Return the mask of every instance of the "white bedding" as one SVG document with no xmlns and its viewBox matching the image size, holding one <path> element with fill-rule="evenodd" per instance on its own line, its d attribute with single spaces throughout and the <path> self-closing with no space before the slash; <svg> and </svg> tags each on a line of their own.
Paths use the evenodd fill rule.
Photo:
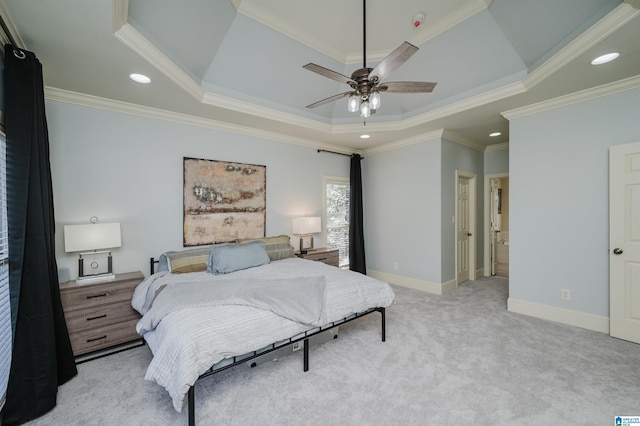
<svg viewBox="0 0 640 426">
<path fill-rule="evenodd" d="M 219 306 L 195 307 L 169 313 L 151 330 L 142 333 L 154 355 L 145 375 L 146 380 L 153 381 L 164 387 L 172 398 L 174 407 L 179 413 L 182 409 L 186 393 L 199 377 L 213 365 L 226 358 L 237 356 L 260 349 L 275 342 L 290 338 L 315 327 L 289 320 L 270 311 L 243 305 L 223 305 Z M 323 315 L 329 324 L 355 313 L 362 312 L 374 307 L 388 307 L 393 303 L 395 295 L 388 284 L 361 274 L 344 270 L 318 262 L 296 258 L 292 258 L 272 262 L 266 265 L 222 275 L 215 275 L 205 272 L 198 272 L 183 274 L 157 273 L 144 280 L 135 290 L 131 305 L 142 314 L 146 314 L 157 291 L 165 285 L 178 287 L 186 282 L 220 281 L 242 279 L 289 279 L 295 277 L 313 277 L 324 276 L 326 280 L 326 299 Z"/>
</svg>

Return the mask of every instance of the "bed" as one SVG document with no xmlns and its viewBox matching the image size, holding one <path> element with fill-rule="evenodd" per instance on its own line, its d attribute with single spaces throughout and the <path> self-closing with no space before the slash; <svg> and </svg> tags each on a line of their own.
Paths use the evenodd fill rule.
<svg viewBox="0 0 640 426">
<path fill-rule="evenodd" d="M 394 302 L 395 296 L 389 284 L 364 275 L 318 262 L 295 257 L 286 235 L 256 240 L 242 240 L 232 244 L 164 253 L 158 261 L 150 259 L 151 275 L 136 287 L 131 304 L 142 316 L 136 329 L 154 353 L 144 379 L 160 384 L 168 391 L 175 409 L 180 413 L 188 399 L 189 425 L 195 425 L 194 384 L 199 379 L 290 345 L 303 343 L 303 358 L 304 372 L 309 369 L 309 338 L 374 312 L 381 313 L 382 342 L 385 340 L 385 309 Z"/>
</svg>

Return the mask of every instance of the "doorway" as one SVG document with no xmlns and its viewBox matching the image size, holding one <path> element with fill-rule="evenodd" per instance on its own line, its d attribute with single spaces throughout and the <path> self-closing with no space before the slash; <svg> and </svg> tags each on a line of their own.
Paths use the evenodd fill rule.
<svg viewBox="0 0 640 426">
<path fill-rule="evenodd" d="M 486 214 L 485 227 L 485 267 L 485 276 L 496 276 L 505 278 L 509 278 L 509 247 L 510 243 L 509 232 L 509 177 L 507 173 L 502 174 L 487 175 L 485 183 L 485 210 Z"/>
</svg>

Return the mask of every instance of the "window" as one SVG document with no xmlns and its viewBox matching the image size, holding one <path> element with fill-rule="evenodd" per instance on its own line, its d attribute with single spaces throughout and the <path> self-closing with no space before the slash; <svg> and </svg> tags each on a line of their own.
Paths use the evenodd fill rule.
<svg viewBox="0 0 640 426">
<path fill-rule="evenodd" d="M 0 132 L 0 410 L 4 405 L 11 362 L 11 352 L 12 334 L 10 308 L 9 285 L 8 246 L 8 235 L 6 205 L 6 139 L 4 134 Z"/>
<path fill-rule="evenodd" d="M 331 248 L 339 248 L 339 263 L 340 267 L 348 267 L 349 263 L 349 217 L 350 183 L 348 178 L 334 178 L 324 177 L 324 200 L 326 223 L 327 246 Z"/>
</svg>

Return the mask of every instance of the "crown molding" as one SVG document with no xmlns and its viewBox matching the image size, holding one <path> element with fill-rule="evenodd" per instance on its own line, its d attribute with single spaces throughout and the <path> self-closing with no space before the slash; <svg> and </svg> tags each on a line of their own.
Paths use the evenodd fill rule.
<svg viewBox="0 0 640 426">
<path fill-rule="evenodd" d="M 202 103 L 256 116 L 267 119 L 277 121 L 318 131 L 332 133 L 332 125 L 274 109 L 243 101 L 206 91 L 202 98 Z"/>
<path fill-rule="evenodd" d="M 474 108 L 526 92 L 526 89 L 520 80 L 502 87 L 495 89 L 458 101 L 410 118 L 397 123 L 400 129 L 404 129 L 442 118 Z"/>
<path fill-rule="evenodd" d="M 454 143 L 482 152 L 496 151 L 510 148 L 508 143 L 497 144 L 485 146 L 480 145 L 450 130 L 440 129 L 435 131 L 415 136 L 391 143 L 368 149 L 364 151 L 365 156 L 395 150 L 404 147 L 423 142 L 437 139 L 441 141 L 444 138 Z"/>
<path fill-rule="evenodd" d="M 333 134 L 341 134 L 361 131 L 361 124 L 332 125 L 274 109 L 216 94 L 205 90 L 186 73 L 157 48 L 130 24 L 126 22 L 114 31 L 114 35 L 125 45 L 159 70 L 197 100 L 208 105 L 229 109 L 267 119 L 295 125 Z M 521 93 L 526 90 L 520 81 L 436 109 L 404 120 L 389 122 L 367 124 L 372 131 L 391 131 L 402 130 L 488 103 Z M 122 15 L 119 11 L 119 16 L 114 16 L 114 28 L 118 25 Z M 119 5 L 117 10 L 121 11 L 123 5 L 128 0 L 115 0 Z"/>
<path fill-rule="evenodd" d="M 535 70 L 520 80 L 402 120 L 376 123 L 367 123 L 367 130 L 380 132 L 406 130 L 413 127 L 493 102 L 523 93 L 550 76 L 581 54 L 640 14 L 640 10 L 634 7 L 640 0 L 625 0 L 625 2 L 612 11 L 541 65 Z M 330 134 L 345 134 L 362 132 L 361 123 L 345 124 L 329 124 L 290 113 L 217 94 L 206 90 L 189 75 L 179 67 L 127 22 L 128 14 L 128 0 L 113 0 L 113 15 L 114 34 L 120 41 L 141 57 L 154 66 L 201 103 L 231 110 L 270 120 L 294 125 Z M 412 42 L 420 44 L 489 7 L 491 0 L 475 0 L 450 15 L 432 28 L 427 28 Z M 506 112 L 502 114 L 506 119 L 515 118 L 519 114 L 527 115 L 538 108 L 542 110 L 561 106 L 566 103 L 580 102 L 581 94 L 576 97 L 569 96 Z M 270 14 L 251 2 L 240 0 L 230 0 L 237 11 L 262 22 L 258 17 L 268 20 L 273 27 L 279 18 Z M 424 134 L 384 145 L 385 150 L 424 140 Z M 480 149 L 478 144 L 456 138 L 455 142 L 476 149 Z M 275 30 L 301 40 L 300 36 L 289 34 L 279 26 Z M 627 90 L 613 87 L 614 91 Z M 265 133 L 256 131 L 260 135 Z"/>
<path fill-rule="evenodd" d="M 365 157 L 366 156 L 394 150 L 404 147 L 427 141 L 434 140 L 441 140 L 444 133 L 444 129 L 440 129 L 438 130 L 418 135 L 408 138 L 394 142 L 371 148 L 364 150 Z"/>
<path fill-rule="evenodd" d="M 509 149 L 509 142 L 505 142 L 507 143 L 503 143 L 488 145 L 485 147 L 484 152 L 489 152 L 503 150 Z"/>
<path fill-rule="evenodd" d="M 185 72 L 143 36 L 129 23 L 126 23 L 114 32 L 114 36 L 135 53 L 159 70 L 193 97 L 201 101 L 205 93 L 204 89 L 197 83 Z"/>
<path fill-rule="evenodd" d="M 572 94 L 559 97 L 503 112 L 502 114 L 506 119 L 511 120 L 574 104 L 626 91 L 640 88 L 640 75 L 615 82 L 576 92 Z"/>
<path fill-rule="evenodd" d="M 632 7 L 636 9 L 640 9 L 640 0 L 624 0 L 624 3 L 628 4 Z"/>
<path fill-rule="evenodd" d="M 440 140 L 444 138 L 458 144 L 480 151 L 492 151 L 508 148 L 508 143 L 492 145 L 485 148 L 449 130 L 441 129 L 372 148 L 363 150 L 344 149 L 344 147 L 328 144 L 322 144 L 318 145 L 318 141 L 294 137 L 280 133 L 272 132 L 184 114 L 109 99 L 45 86 L 45 95 L 48 100 L 72 104 L 155 119 L 234 133 L 286 143 L 319 149 L 324 149 L 349 154 L 355 152 L 365 156 L 393 150 L 419 143 L 436 139 Z"/>
<path fill-rule="evenodd" d="M 4 6 L 3 2 L 0 1 L 0 13 L 10 33 L 14 40 L 18 45 L 17 47 L 25 50 L 29 50 L 27 45 L 21 37 L 10 16 Z M 11 43 L 8 36 L 3 32 L 5 31 L 0 31 L 0 42 L 1 40 L 3 45 Z"/>
<path fill-rule="evenodd" d="M 120 25 L 119 19 L 123 17 L 116 14 L 114 9 L 114 34 L 118 40 L 156 68 L 201 103 L 249 114 L 263 118 L 287 123 L 324 132 L 331 132 L 331 125 L 270 108 L 220 95 L 207 91 L 188 74 L 179 67 L 154 45 L 125 20 L 124 24 Z M 122 6 L 128 0 L 115 0 L 114 6 L 119 3 L 119 12 Z"/>
<path fill-rule="evenodd" d="M 266 8 L 258 6 L 256 2 L 249 2 L 241 0 L 231 0 L 232 4 L 238 12 L 262 24 L 334 59 L 345 64 L 354 64 L 362 62 L 363 58 L 362 52 L 345 52 L 319 40 L 309 34 L 302 28 L 291 25 L 277 15 L 272 13 Z M 406 40 L 418 46 L 434 38 L 478 13 L 487 9 L 492 0 L 474 0 L 443 18 L 426 25 L 413 36 Z M 367 52 L 367 58 L 373 62 L 380 61 L 390 53 L 389 50 Z"/>
<path fill-rule="evenodd" d="M 468 3 L 464 6 L 444 17 L 434 22 L 429 23 L 429 25 L 425 25 L 413 35 L 407 38 L 407 41 L 417 46 L 419 46 L 433 39 L 480 12 L 487 10 L 491 0 L 477 0 Z M 374 51 L 372 52 L 367 52 L 367 57 L 371 62 L 382 61 L 391 51 Z M 363 59 L 362 52 L 347 54 L 345 64 L 361 63 Z"/>
<path fill-rule="evenodd" d="M 252 128 L 200 117 L 128 103 L 51 87 L 45 87 L 45 96 L 48 100 L 61 102 L 133 115 L 194 126 L 240 134 L 257 138 L 303 146 L 318 149 L 318 140 L 313 140 L 295 137 L 289 135 Z M 334 151 L 347 152 L 344 147 L 321 143 L 320 148 Z M 349 154 L 355 150 L 348 150 Z"/>
<path fill-rule="evenodd" d="M 443 138 L 460 145 L 476 150 L 480 152 L 484 152 L 486 146 L 480 145 L 465 137 L 453 131 L 449 130 L 444 130 L 443 134 Z"/>
<path fill-rule="evenodd" d="M 617 7 L 561 49 L 550 58 L 534 70 L 529 73 L 522 81 L 527 90 L 538 84 L 552 75 L 564 67 L 579 56 L 606 38 L 625 25 L 630 21 L 640 15 L 640 10 L 636 9 L 627 3 L 622 3 Z M 640 0 L 636 1 L 640 4 Z"/>
<path fill-rule="evenodd" d="M 128 18 L 129 0 L 113 0 L 113 17 L 112 24 L 113 28 L 112 32 L 115 33 L 127 23 Z"/>
<path fill-rule="evenodd" d="M 423 29 L 416 32 L 414 36 L 409 37 L 408 41 L 418 46 L 427 42 L 479 13 L 487 10 L 491 2 L 492 1 L 477 0 L 466 3 L 467 4 L 446 16 L 436 21 L 424 26 Z"/>
<path fill-rule="evenodd" d="M 340 50 L 333 47 L 329 43 L 324 43 L 316 38 L 312 37 L 305 31 L 299 27 L 293 26 L 287 23 L 287 21 L 281 19 L 278 15 L 271 13 L 268 9 L 259 6 L 254 3 L 240 0 L 235 0 L 230 3 L 235 7 L 237 12 L 270 28 L 284 35 L 328 56 L 342 63 L 346 63 L 346 55 Z"/>
</svg>

